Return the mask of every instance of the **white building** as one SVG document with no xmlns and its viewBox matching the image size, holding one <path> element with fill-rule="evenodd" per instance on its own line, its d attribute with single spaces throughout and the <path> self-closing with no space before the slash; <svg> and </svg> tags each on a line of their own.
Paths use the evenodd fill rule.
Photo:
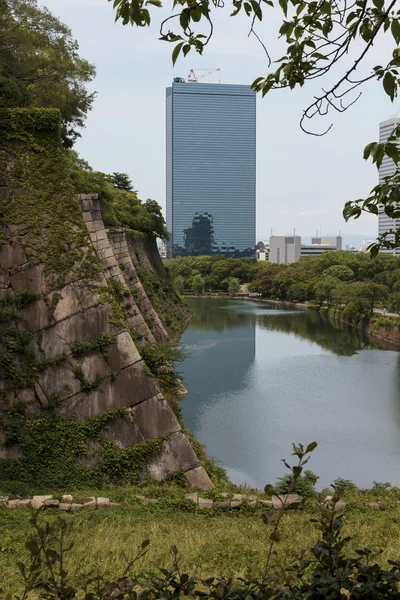
<svg viewBox="0 0 400 600">
<path fill-rule="evenodd" d="M 400 122 L 400 114 L 391 117 L 379 124 L 379 142 L 386 142 L 393 130 Z M 379 208 L 378 223 L 378 231 L 380 235 L 391 229 L 396 230 L 400 227 L 400 219 L 392 219 L 385 214 L 382 208 Z M 387 156 L 385 156 L 379 169 L 379 183 L 383 183 L 385 177 L 393 175 L 396 171 L 396 167 L 393 161 Z M 400 254 L 400 247 L 393 250 L 383 248 L 380 252 L 394 254 Z M 388 236 L 388 240 L 393 239 L 393 236 Z"/>
<path fill-rule="evenodd" d="M 269 261 L 276 264 L 291 263 L 295 262 L 302 257 L 309 256 L 318 256 L 327 251 L 335 251 L 342 250 L 342 240 L 341 236 L 331 237 L 315 237 L 311 239 L 311 244 L 301 244 L 301 236 L 271 236 L 269 246 L 270 250 L 269 255 Z"/>
<path fill-rule="evenodd" d="M 342 250 L 342 239 L 340 235 L 335 237 L 315 237 L 311 239 L 311 244 L 305 244 L 301 246 L 301 256 L 317 256 L 321 254 L 326 251 L 333 251 Z"/>
<path fill-rule="evenodd" d="M 271 236 L 269 244 L 270 249 L 269 258 L 270 262 L 278 264 L 295 262 L 300 259 L 301 251 L 301 236 Z"/>
</svg>

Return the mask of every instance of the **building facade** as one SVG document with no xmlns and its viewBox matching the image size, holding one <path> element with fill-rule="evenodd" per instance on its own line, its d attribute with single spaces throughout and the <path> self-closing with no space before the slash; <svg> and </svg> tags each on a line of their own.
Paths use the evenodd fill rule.
<svg viewBox="0 0 400 600">
<path fill-rule="evenodd" d="M 249 86 L 219 84 L 193 83 L 177 78 L 166 91 L 166 220 L 171 238 L 167 245 L 167 256 L 223 254 L 234 257 L 255 257 L 256 161 L 256 98 Z"/>
<path fill-rule="evenodd" d="M 397 230 L 400 226 L 400 219 L 393 219 L 385 214 L 382 208 L 379 208 L 378 221 L 378 232 L 379 236 L 389 230 Z M 386 142 L 393 130 L 400 122 L 400 115 L 395 115 L 384 121 L 379 124 L 379 142 Z M 388 176 L 395 175 L 396 167 L 392 159 L 385 155 L 380 168 L 379 169 L 379 183 L 383 183 L 385 177 Z M 396 254 L 396 255 L 400 254 L 400 247 L 393 250 L 382 248 L 380 251 L 384 253 Z M 393 239 L 393 236 L 388 236 L 388 240 Z"/>
<path fill-rule="evenodd" d="M 318 237 L 312 238 L 310 244 L 301 244 L 301 236 L 271 236 L 269 244 L 269 261 L 276 264 L 291 263 L 298 261 L 300 258 L 308 256 L 318 256 L 327 251 L 335 251 L 342 250 L 342 240 L 341 236 L 331 237 L 332 236 L 322 237 Z"/>
</svg>

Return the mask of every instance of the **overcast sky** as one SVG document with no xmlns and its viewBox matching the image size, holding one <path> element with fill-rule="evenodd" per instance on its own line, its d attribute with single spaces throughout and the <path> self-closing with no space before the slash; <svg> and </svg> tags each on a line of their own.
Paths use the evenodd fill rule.
<svg viewBox="0 0 400 600">
<path fill-rule="evenodd" d="M 96 65 L 97 75 L 93 85 L 98 95 L 76 148 L 94 169 L 110 173 L 116 171 L 129 173 L 141 198 L 154 198 L 165 208 L 165 89 L 175 76 L 186 77 L 190 69 L 221 68 L 221 83 L 251 84 L 255 78 L 268 73 L 265 57 L 255 38 L 247 39 L 248 20 L 237 18 L 230 18 L 223 12 L 217 17 L 214 37 L 202 58 L 192 52 L 185 58 L 179 58 L 173 70 L 171 59 L 171 45 L 158 40 L 158 26 L 161 18 L 170 13 L 154 8 L 155 19 L 151 27 L 139 29 L 115 23 L 111 3 L 106 0 L 38 0 L 70 27 L 80 46 L 80 54 Z M 377 181 L 376 168 L 362 159 L 362 150 L 367 143 L 378 139 L 378 123 L 400 109 L 393 105 L 378 84 L 369 84 L 360 100 L 344 114 L 328 116 L 328 121 L 311 123 L 315 131 L 322 131 L 326 124 L 334 123 L 334 127 L 325 138 L 308 136 L 297 126 L 303 110 L 318 91 L 318 85 L 293 92 L 283 90 L 272 92 L 266 97 L 257 99 L 257 239 L 267 239 L 272 227 L 274 234 L 287 234 L 292 227 L 301 235 L 312 235 L 322 227 L 322 234 L 345 233 L 375 236 L 377 229 L 377 218 L 369 215 L 346 224 L 341 215 L 345 201 L 365 196 Z M 275 18 L 272 14 L 263 32 L 268 40 L 268 48 L 276 60 L 283 54 L 281 44 L 274 39 Z M 365 68 L 366 73 L 374 64 L 383 64 L 383 52 L 389 48 L 383 39 L 383 48 L 378 46 Z M 207 82 L 217 81 L 211 75 Z"/>
</svg>

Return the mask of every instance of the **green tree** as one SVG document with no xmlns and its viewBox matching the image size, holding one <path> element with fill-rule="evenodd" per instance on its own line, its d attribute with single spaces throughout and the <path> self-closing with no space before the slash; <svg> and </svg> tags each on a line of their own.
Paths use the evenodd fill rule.
<svg viewBox="0 0 400 600">
<path fill-rule="evenodd" d="M 197 295 L 201 295 L 204 291 L 204 279 L 199 273 L 192 278 L 191 286 L 193 293 Z"/>
<path fill-rule="evenodd" d="M 230 277 L 228 280 L 228 291 L 229 295 L 233 296 L 238 294 L 240 290 L 240 282 L 238 278 Z"/>
<path fill-rule="evenodd" d="M 400 84 L 398 73 L 400 65 L 400 13 L 396 8 L 396 0 L 359 0 L 349 3 L 344 0 L 231 0 L 231 16 L 243 14 L 249 19 L 248 31 L 260 44 L 260 50 L 266 56 L 268 67 L 274 65 L 270 73 L 256 78 L 251 87 L 263 96 L 275 90 L 300 88 L 317 79 L 321 81 L 321 92 L 312 91 L 312 98 L 303 111 L 300 121 L 301 128 L 307 133 L 321 135 L 328 133 L 332 126 L 313 129 L 311 121 L 316 117 L 325 116 L 330 112 L 344 112 L 353 105 L 361 94 L 360 89 L 366 83 L 379 83 L 393 103 Z M 214 31 L 213 22 L 216 11 L 221 12 L 226 3 L 210 0 L 195 3 L 191 0 L 180 0 L 173 3 L 176 12 L 161 23 L 161 40 L 174 44 L 171 58 L 174 65 L 180 55 L 186 56 L 193 49 L 201 55 L 206 46 L 210 45 Z M 347 202 L 343 212 L 345 219 L 358 218 L 363 211 L 377 215 L 380 205 L 389 217 L 400 217 L 400 171 L 375 186 L 367 198 Z M 130 24 L 142 27 L 151 23 L 150 9 L 162 6 L 161 0 L 115 0 L 116 20 L 120 19 L 124 25 Z M 379 167 L 385 155 L 400 164 L 400 124 L 386 142 L 371 142 L 364 150 L 364 159 L 370 159 Z M 279 51 L 280 57 L 270 57 L 267 40 L 257 32 L 257 27 L 265 18 L 270 25 L 268 29 L 274 39 L 281 37 L 286 48 Z M 400 245 L 400 229 L 384 233 L 370 251 L 376 254 L 381 244 L 389 248 Z M 371 65 L 371 48 L 377 49 L 381 64 Z"/>
<path fill-rule="evenodd" d="M 334 291 L 339 282 L 337 278 L 327 275 L 319 280 L 314 287 L 314 294 L 315 300 L 320 304 L 326 303 L 329 307 L 333 299 Z"/>
<path fill-rule="evenodd" d="M 87 90 L 86 85 L 92 81 L 95 75 L 95 67 L 78 55 L 79 48 L 68 27 L 63 24 L 44 7 L 39 7 L 36 0 L 0 0 L 0 107 L 48 107 L 57 108 L 61 111 L 63 144 L 70 148 L 80 134 L 78 130 L 83 127 L 86 116 L 92 105 L 96 93 Z"/>
<path fill-rule="evenodd" d="M 183 277 L 179 275 L 174 279 L 174 286 L 178 293 L 182 294 L 184 290 L 185 285 L 185 281 Z"/>
<path fill-rule="evenodd" d="M 110 175 L 110 180 L 113 185 L 118 189 L 128 191 L 133 191 L 133 187 L 132 182 L 127 174 L 123 173 L 115 172 Z"/>
<path fill-rule="evenodd" d="M 324 276 L 331 276 L 336 278 L 342 281 L 348 281 L 354 278 L 354 273 L 351 268 L 344 265 L 333 265 L 325 270 L 322 275 Z"/>
</svg>

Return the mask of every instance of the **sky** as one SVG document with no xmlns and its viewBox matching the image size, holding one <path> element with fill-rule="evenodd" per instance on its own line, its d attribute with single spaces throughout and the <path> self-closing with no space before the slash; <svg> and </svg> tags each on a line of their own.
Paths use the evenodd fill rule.
<svg viewBox="0 0 400 600">
<path fill-rule="evenodd" d="M 269 73 L 265 55 L 254 37 L 248 38 L 248 20 L 240 17 L 229 18 L 229 11 L 220 10 L 216 16 L 214 36 L 201 57 L 191 51 L 186 58 L 180 57 L 173 69 L 171 57 L 172 45 L 158 40 L 160 20 L 170 15 L 169 6 L 160 10 L 154 7 L 151 28 L 133 28 L 114 21 L 112 3 L 105 0 L 38 0 L 71 28 L 80 48 L 80 55 L 96 65 L 97 77 L 90 87 L 98 93 L 76 149 L 93 169 L 109 173 L 115 171 L 128 173 L 141 198 L 154 198 L 165 210 L 165 89 L 177 75 L 186 78 L 190 70 L 220 68 L 221 83 L 251 84 L 255 78 Z M 257 239 L 268 239 L 272 229 L 275 235 L 289 234 L 295 227 L 297 235 L 332 234 L 361 234 L 369 238 L 376 236 L 378 218 L 370 214 L 346 223 L 341 214 L 345 202 L 366 196 L 377 181 L 377 171 L 371 162 L 363 161 L 362 152 L 365 145 L 378 139 L 378 123 L 399 110 L 399 104 L 392 104 L 379 83 L 368 83 L 360 100 L 345 113 L 314 121 L 310 125 L 315 132 L 320 132 L 332 123 L 332 130 L 324 137 L 310 136 L 300 130 L 299 121 L 303 111 L 312 101 L 321 88 L 314 83 L 297 91 L 277 90 L 257 100 Z M 283 47 L 276 34 L 279 24 L 277 15 L 271 12 L 259 31 L 273 58 L 281 58 Z M 368 74 L 372 66 L 383 63 L 391 48 L 385 36 L 368 59 L 363 72 Z M 211 83 L 217 81 L 215 74 L 203 80 Z"/>
</svg>

